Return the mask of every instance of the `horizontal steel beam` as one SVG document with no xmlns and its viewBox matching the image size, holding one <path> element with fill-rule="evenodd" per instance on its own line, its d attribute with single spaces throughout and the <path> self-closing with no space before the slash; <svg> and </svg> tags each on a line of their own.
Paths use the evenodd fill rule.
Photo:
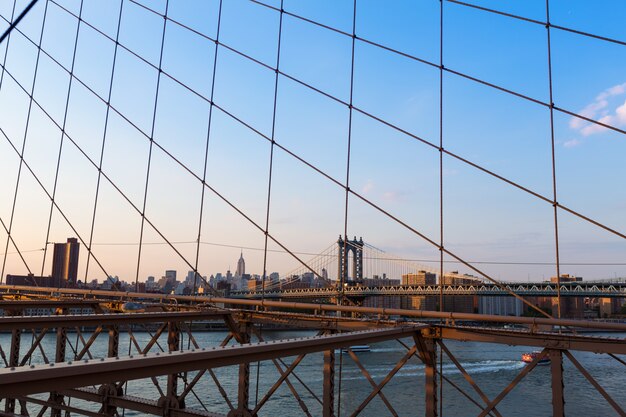
<svg viewBox="0 0 626 417">
<path fill-rule="evenodd" d="M 225 310 L 220 310 L 212 311 L 207 311 L 170 312 L 138 313 L 100 314 L 74 315 L 25 316 L 0 317 L 0 330 L 29 329 L 87 326 L 92 326 L 116 324 L 157 323 L 168 322 L 195 321 L 211 319 L 222 317 L 231 313 Z"/>
<path fill-rule="evenodd" d="M 98 290 L 44 288 L 38 287 L 0 285 L 0 292 L 19 291 L 30 293 L 40 292 L 45 293 L 70 294 L 83 296 L 100 296 L 105 298 L 118 299 L 160 300 L 175 303 L 221 304 L 267 308 L 312 311 L 322 311 L 342 312 L 388 316 L 399 316 L 419 318 L 431 318 L 449 320 L 468 320 L 480 322 L 495 322 L 515 324 L 563 326 L 623 331 L 626 332 L 626 323 L 609 323 L 580 320 L 545 318 L 503 316 L 465 313 L 443 312 L 401 309 L 349 306 L 330 304 L 321 304 L 263 300 L 234 299 L 225 297 L 205 296 L 182 296 L 148 293 L 119 292 Z"/>
<path fill-rule="evenodd" d="M 314 315 L 298 313 L 289 313 L 283 312 L 238 310 L 239 311 L 233 311 L 233 315 L 239 320 L 270 325 L 277 325 L 281 326 L 323 330 L 354 331 L 398 326 L 398 322 L 390 320 L 382 320 L 360 319 L 345 318 L 329 315 Z"/>
<path fill-rule="evenodd" d="M 454 340 L 504 344 L 518 346 L 529 346 L 553 349 L 586 351 L 598 353 L 626 354 L 626 339 L 599 337 L 552 333 L 531 333 L 520 331 L 503 330 L 472 327 L 435 326 L 440 329 L 440 333 L 437 337 Z"/>
<path fill-rule="evenodd" d="M 428 325 L 407 325 L 392 328 L 328 335 L 322 335 L 293 339 L 237 345 L 190 351 L 151 354 L 63 363 L 0 369 L 0 398 L 23 396 L 41 392 L 56 391 L 123 380 L 129 380 L 213 368 L 310 353 L 339 348 L 357 344 L 365 344 L 411 336 Z"/>
<path fill-rule="evenodd" d="M 164 415 L 165 408 L 158 405 L 158 401 L 132 396 L 125 395 L 123 396 L 108 396 L 106 399 L 107 403 L 112 406 L 129 410 L 137 411 L 143 414 L 148 414 L 160 416 Z M 71 397 L 99 404 L 104 403 L 104 396 L 100 394 L 95 390 L 91 388 L 82 388 L 78 389 L 67 390 L 60 392 L 67 397 Z M 213 412 L 187 408 L 180 409 L 170 408 L 168 411 L 170 417 L 226 417 L 225 415 Z"/>
<path fill-rule="evenodd" d="M 96 299 L 92 300 L 77 299 L 73 300 L 52 300 L 38 299 L 16 300 L 4 300 L 0 299 L 0 309 L 9 310 L 20 310 L 32 308 L 45 308 L 49 309 L 62 308 L 88 308 L 96 306 L 101 303 Z"/>
</svg>

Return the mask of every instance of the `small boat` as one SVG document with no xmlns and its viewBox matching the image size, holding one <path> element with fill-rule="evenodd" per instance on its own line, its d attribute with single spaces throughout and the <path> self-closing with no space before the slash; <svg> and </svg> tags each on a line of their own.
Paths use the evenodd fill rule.
<svg viewBox="0 0 626 417">
<path fill-rule="evenodd" d="M 350 350 L 355 353 L 362 352 L 370 352 L 370 350 L 371 350 L 369 345 L 353 345 L 355 346 L 351 346 L 348 348 L 342 348 L 341 351 L 342 353 L 346 353 Z"/>
<path fill-rule="evenodd" d="M 535 358 L 539 356 L 541 353 L 540 351 L 534 351 L 532 352 L 522 353 L 521 359 L 523 362 L 528 363 L 532 362 Z M 545 356 L 536 363 L 539 365 L 544 365 L 549 364 L 550 360 L 547 356 Z"/>
</svg>

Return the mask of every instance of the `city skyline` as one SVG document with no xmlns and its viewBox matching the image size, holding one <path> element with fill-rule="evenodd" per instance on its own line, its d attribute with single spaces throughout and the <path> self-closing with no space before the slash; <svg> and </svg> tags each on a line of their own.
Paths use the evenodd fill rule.
<svg viewBox="0 0 626 417">
<path fill-rule="evenodd" d="M 495 279 L 526 281 L 556 276 L 551 137 L 553 128 L 558 203 L 619 233 L 597 227 L 566 210 L 558 209 L 560 272 L 592 278 L 626 276 L 625 222 L 626 188 L 618 185 L 626 145 L 619 130 L 624 128 L 626 54 L 622 46 L 562 30 L 552 30 L 552 72 L 548 71 L 546 27 L 450 2 L 444 3 L 443 58 L 440 53 L 439 2 L 399 2 L 385 8 L 374 2 L 357 3 L 354 62 L 352 66 L 352 3 L 285 3 L 279 61 L 278 52 L 279 11 L 246 0 L 223 3 L 219 45 L 216 49 L 218 2 L 206 2 L 189 9 L 184 2 L 170 1 L 164 26 L 165 3 L 123 2 L 122 14 L 118 6 L 86 1 L 82 12 L 77 1 L 39 2 L 0 50 L 3 59 L 0 110 L 2 114 L 0 216 L 25 259 L 25 266 L 3 228 L 0 237 L 8 249 L 3 274 L 40 273 L 52 261 L 39 250 L 48 242 L 78 236 L 83 248 L 77 279 L 115 275 L 141 279 L 167 269 L 208 271 L 228 269 L 240 247 L 252 248 L 246 269 L 288 272 L 300 264 L 281 245 L 296 254 L 320 253 L 339 234 L 364 236 L 371 244 L 404 259 L 428 260 L 438 270 L 440 239 L 447 250 Z M 622 24 L 626 11 L 601 2 L 595 6 L 552 1 L 550 15 L 552 24 L 616 39 L 626 38 Z M 506 4 L 483 3 L 492 8 L 542 22 L 545 18 L 545 3 Z M 613 126 L 613 131 L 557 110 L 551 125 L 549 108 L 531 101 L 549 102 L 551 73 L 554 106 Z M 445 254 L 444 270 L 478 273 Z M 344 193 L 350 136 L 350 194 Z M 10 18 L 12 4 L 0 4 L 0 15 Z M 445 65 L 441 97 L 439 83 L 441 58 Z M 446 151 L 440 172 L 439 140 Z M 336 30 L 329 30 L 294 16 L 317 21 Z M 43 47 L 37 67 L 38 50 L 24 34 Z M 18 177 L 22 145 L 26 163 Z M 115 47 L 118 19 L 121 23 L 117 53 Z M 267 257 L 264 229 L 266 221 L 269 233 Z M 54 192 L 57 205 L 51 210 L 49 195 Z M 85 21 L 79 27 L 75 16 L 81 12 Z M 503 89 L 524 95 L 532 101 L 507 93 Z M 72 82 L 67 72 L 75 61 Z M 279 77 L 270 69 L 279 62 Z M 515 187 L 488 172 L 520 185 Z M 141 31 L 131 22 L 144 21 Z M 60 128 L 65 125 L 62 151 Z M 90 245 L 95 258 L 86 256 Z M 353 111 L 346 105 L 352 95 Z"/>
</svg>

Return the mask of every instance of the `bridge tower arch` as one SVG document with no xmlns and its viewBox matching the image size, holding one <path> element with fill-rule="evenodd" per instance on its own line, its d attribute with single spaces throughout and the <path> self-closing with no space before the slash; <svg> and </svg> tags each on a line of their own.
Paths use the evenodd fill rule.
<svg viewBox="0 0 626 417">
<path fill-rule="evenodd" d="M 349 256 L 352 255 L 352 272 L 351 276 L 353 281 L 360 282 L 363 278 L 363 251 L 364 243 L 362 238 L 356 239 L 356 235 L 352 241 L 346 239 L 345 241 L 340 235 L 337 242 L 338 246 L 338 279 L 341 286 L 349 280 L 348 272 L 349 264 Z"/>
</svg>

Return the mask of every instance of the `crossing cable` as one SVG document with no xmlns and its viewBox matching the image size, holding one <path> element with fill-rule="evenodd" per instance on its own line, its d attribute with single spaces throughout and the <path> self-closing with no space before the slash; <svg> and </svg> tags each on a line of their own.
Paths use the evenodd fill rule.
<svg viewBox="0 0 626 417">
<path fill-rule="evenodd" d="M 89 263 L 92 253 L 91 248 L 93 241 L 93 237 L 95 226 L 102 172 L 102 167 L 110 117 L 110 107 L 106 106 L 104 123 L 100 153 L 99 162 L 97 166 L 98 174 L 97 173 L 96 187 L 93 206 L 89 239 L 88 254 L 85 272 L 84 282 L 87 282 L 89 267 Z M 108 89 L 107 104 L 111 101 L 116 64 L 117 64 L 118 44 L 121 26 L 121 22 L 123 13 L 123 7 L 124 1 L 120 0 L 120 7 L 118 15 L 114 49 Z M 79 22 L 83 19 L 79 16 Z"/>
<path fill-rule="evenodd" d="M 539 199 L 552 205 L 556 204 L 561 209 L 581 219 L 620 237 L 626 240 L 626 235 L 547 197 L 444 148 L 443 153 L 486 174 L 506 183 Z M 435 150 L 440 150 L 437 145 L 396 125 L 353 105 L 353 110 L 394 130 L 420 142 Z M 451 69 L 443 66 L 442 70 L 521 98 L 549 108 L 549 104 L 525 95 Z M 319 89 L 291 75 L 279 70 L 279 74 L 346 107 L 351 105 L 345 101 Z M 626 135 L 626 130 L 617 128 L 553 105 L 553 109 L 596 125 L 602 126 Z M 438 69 L 438 65 L 378 44 L 374 42 L 365 40 L 355 35 L 354 39 L 400 54 L 406 57 L 430 65 Z M 220 46 L 272 71 L 278 70 L 220 41 Z M 277 142 L 276 146 L 307 165 L 338 185 L 344 187 L 339 181 L 310 164 Z M 215 107 L 236 121 L 270 141 L 269 137 L 215 103 L 213 103 Z M 209 102 L 206 97 L 163 70 L 163 74 L 204 101 Z M 324 27 L 346 36 L 352 35 L 285 11 L 285 14 L 319 26 Z M 169 21 L 198 35 L 213 42 L 216 40 L 169 17 Z M 135 52 L 121 44 L 120 46 L 150 66 L 157 68 Z M 112 106 L 112 109 L 145 136 L 145 133 Z M 163 17 L 163 15 L 133 0 L 128 0 L 159 16 Z M 109 36 L 90 24 L 90 27 L 109 39 L 113 41 Z M 166 150 L 159 146 L 171 158 L 188 170 L 185 166 L 178 161 Z M 274 7 L 249 0 L 274 10 L 279 10 Z M 72 12 L 59 5 L 68 13 L 75 16 Z M 92 89 L 85 85 L 95 95 L 102 100 Z M 54 0 L 50 1 L 58 5 Z"/>
<path fill-rule="evenodd" d="M 211 91 L 209 103 L 209 109 L 207 130 L 202 181 L 201 188 L 201 200 L 199 217 L 198 230 L 195 264 L 195 272 L 193 288 L 193 294 L 197 294 L 197 274 L 199 259 L 204 209 L 205 195 L 205 189 L 204 184 L 206 181 L 208 162 L 210 137 L 213 117 L 213 107 L 218 56 L 219 43 L 221 26 L 223 0 L 220 0 L 218 12 L 215 45 L 215 49 L 213 59 L 213 68 L 211 84 Z"/>
<path fill-rule="evenodd" d="M 554 223 L 555 245 L 556 276 L 557 282 L 557 302 L 558 314 L 557 318 L 561 319 L 562 309 L 561 301 L 560 280 L 561 276 L 560 269 L 559 236 L 558 220 L 557 195 L 556 163 L 555 148 L 554 120 L 553 103 L 552 61 L 550 21 L 549 0 L 546 0 L 545 6 L 546 8 L 546 18 L 547 50 L 548 70 L 549 92 L 549 100 L 550 106 L 549 110 L 550 116 L 551 150 L 552 164 L 552 174 L 553 196 Z"/>
<path fill-rule="evenodd" d="M 516 187 L 527 191 L 534 195 L 535 195 L 549 202 L 550 200 L 545 197 L 539 195 L 517 184 L 503 178 L 498 176 L 495 174 L 488 171 L 483 168 L 471 163 L 469 164 L 473 166 L 474 166 L 479 169 L 483 170 L 485 172 L 490 173 L 498 178 L 499 177 L 499 178 L 504 180 L 512 185 L 516 186 Z M 605 229 L 621 236 L 623 237 L 625 236 L 599 223 L 580 215 L 577 213 L 563 206 L 559 205 L 559 207 L 574 214 L 576 214 L 580 217 L 590 221 L 594 224 Z M 355 108 L 354 107 L 355 110 L 360 111 L 364 114 L 369 115 L 367 113 Z M 444 150 L 448 155 L 454 156 L 454 155 Z M 417 138 L 419 139 L 426 143 L 430 143 L 420 138 Z M 332 178 L 327 175 L 323 175 L 330 179 Z M 284 75 L 290 78 L 294 78 L 287 75 Z M 320 91 L 323 94 L 329 96 L 329 95 L 324 93 Z M 341 102 L 342 101 L 337 99 L 336 101 L 337 101 Z M 449 69 L 445 69 L 446 71 L 450 71 Z M 314 89 L 318 92 L 320 90 Z M 238 121 L 240 119 L 234 118 Z M 410 134 L 409 134 L 409 136 L 415 136 Z M 228 112 L 224 112 L 226 113 L 230 115 Z M 579 117 L 584 119 L 586 119 L 583 117 Z M 591 120 L 589 121 L 593 122 L 595 121 Z M 321 171 L 317 170 L 318 171 L 323 174 Z M 280 147 L 280 145 L 275 145 Z M 306 164 L 310 166 L 312 165 L 308 164 Z M 481 272 L 477 271 L 475 271 L 479 273 Z M 469 161 L 465 161 L 467 162 L 469 163 Z M 361 198 L 363 197 L 358 196 Z"/>
<path fill-rule="evenodd" d="M 543 26 L 547 26 L 550 28 L 555 29 L 599 40 L 624 46 L 626 46 L 626 42 L 618 39 L 602 36 L 588 32 L 550 23 L 548 15 L 545 22 L 514 14 L 513 14 L 490 8 L 457 0 L 444 0 L 448 2 L 475 9 L 502 16 Z"/>
<path fill-rule="evenodd" d="M 5 248 L 5 255 L 3 259 L 2 270 L 0 273 L 0 277 L 3 277 L 5 270 L 8 250 L 12 231 L 15 211 L 20 184 L 22 169 L 24 161 L 24 154 L 29 130 L 31 113 L 33 100 L 32 98 L 34 91 L 37 78 L 38 69 L 41 53 L 41 48 L 43 37 L 48 7 L 48 0 L 46 0 L 43 14 L 36 59 L 31 89 L 30 90 L 30 94 L 31 98 L 29 102 L 21 150 L 19 154 L 20 158 L 11 212 L 7 234 L 7 238 Z M 17 18 L 20 20 L 31 9 L 35 2 L 31 2 L 24 12 Z M 25 263 L 27 269 L 29 274 L 32 274 L 30 267 Z M 16 21 L 11 28 L 16 29 Z M 7 55 L 8 53 L 8 44 L 7 46 Z M 5 68 L 6 63 L 2 66 Z"/>
<path fill-rule="evenodd" d="M 444 126 L 443 121 L 443 83 L 444 71 L 443 55 L 444 49 L 443 45 L 444 37 L 444 29 L 443 25 L 444 21 L 444 5 L 443 0 L 439 0 L 439 96 L 439 170 L 440 224 L 440 251 L 439 249 L 440 262 L 439 281 L 440 279 L 439 309 L 440 313 L 444 311 L 443 281 L 444 273 L 444 255 L 443 251 L 444 243 L 444 212 L 443 157 L 443 130 Z M 439 348 L 439 416 L 443 416 L 443 358 L 441 345 Z M 443 325 L 443 318 L 441 322 Z"/>
<path fill-rule="evenodd" d="M 267 276 L 267 265 L 268 243 L 269 224 L 271 203 L 272 183 L 272 178 L 274 163 L 274 153 L 277 106 L 280 62 L 283 21 L 283 10 L 284 0 L 281 0 L 280 5 L 276 60 L 276 67 L 274 83 L 274 89 L 273 102 L 270 150 L 268 176 L 267 198 L 265 224 L 264 237 L 263 267 L 261 301 L 265 299 L 265 291 Z M 255 409 L 258 405 L 260 372 L 261 362 L 257 361 L 255 400 Z M 259 323 L 259 337 L 262 337 L 263 324 Z"/>
<path fill-rule="evenodd" d="M 151 167 L 153 147 L 155 128 L 161 77 L 162 77 L 162 65 L 164 45 L 167 22 L 167 16 L 169 4 L 169 0 L 166 0 L 165 7 L 165 13 L 163 17 L 163 25 L 158 68 L 158 72 L 155 95 L 152 119 L 151 131 L 149 139 L 149 146 L 144 193 L 143 200 L 143 206 L 141 212 L 141 224 L 139 240 L 139 246 L 137 260 L 137 267 L 136 272 L 135 285 L 138 292 L 138 280 L 140 268 L 145 221 L 145 216 Z M 193 271 L 197 276 L 197 270 Z"/>
<path fill-rule="evenodd" d="M 12 236 L 8 235 L 9 231 L 4 221 L 0 218 L 0 222 L 3 228 L 9 237 L 12 244 L 16 251 L 12 253 L 6 251 L 2 255 L 6 258 L 7 255 L 17 253 L 30 274 L 30 270 L 28 264 L 24 258 L 23 253 L 31 252 L 40 251 L 41 249 L 23 251 L 18 248 Z M 2 284 L 4 274 L 0 278 L 0 284 Z"/>
<path fill-rule="evenodd" d="M 364 202 L 436 247 L 439 246 L 434 241 L 398 218 L 353 190 L 348 191 Z M 503 285 L 480 270 L 462 259 L 448 250 L 444 249 L 446 253 L 466 266 L 494 283 L 504 290 L 520 300 L 531 308 L 551 318 L 551 316 L 531 303 L 511 291 L 506 289 Z M 258 229 L 264 233 L 263 228 L 255 222 L 239 208 L 227 199 L 214 188 L 205 182 L 205 186 L 211 190 L 218 197 L 250 222 Z M 310 167 L 342 188 L 346 189 L 347 187 L 324 172 L 315 166 L 309 163 L 286 148 L 277 143 L 276 145 L 306 165 Z M 240 123 L 255 132 L 270 142 L 270 138 L 236 116 L 214 103 L 214 106 Z M 149 222 L 158 234 L 164 239 L 183 261 L 193 268 L 189 262 L 169 241 L 154 225 Z M 308 268 L 310 267 L 285 246 L 268 233 L 270 238 L 293 257 Z M 108 103 L 111 108 L 139 132 L 149 139 L 151 138 L 124 115 Z M 171 158 L 198 180 L 201 179 L 187 167 L 179 161 L 166 150 L 160 147 Z M 108 180 L 140 214 L 143 214 L 125 195 L 115 184 L 113 181 L 107 178 Z M 95 164 L 73 139 L 72 142 L 95 167 Z M 88 86 L 74 75 L 75 78 L 101 100 L 105 101 Z M 206 99 L 194 90 L 172 77 L 170 77 L 200 97 Z M 52 121 L 59 126 L 49 115 L 37 101 L 33 100 Z M 6 71 L 24 91 L 28 93 L 8 70 Z M 67 71 L 67 69 L 55 60 L 57 64 Z M 321 278 L 318 272 L 313 271 L 316 276 Z M 434 147 L 435 146 L 422 139 L 420 139 Z M 334 98 L 337 101 L 342 102 L 340 99 Z M 154 66 L 153 64 L 146 62 L 149 65 Z M 160 74 L 166 74 L 162 70 Z M 152 138 L 152 143 L 156 143 Z"/>
<path fill-rule="evenodd" d="M 81 0 L 80 4 L 79 15 L 74 42 L 72 56 L 72 61 L 70 71 L 67 93 L 65 103 L 64 114 L 61 129 L 59 148 L 56 164 L 55 174 L 52 193 L 52 201 L 50 205 L 46 235 L 44 246 L 44 252 L 43 256 L 40 276 L 44 276 L 45 265 L 46 261 L 48 244 L 49 244 L 51 226 L 54 209 L 54 201 L 55 201 L 59 175 L 61 164 L 61 159 L 65 134 L 70 98 L 74 79 L 72 75 L 74 72 L 76 57 L 79 36 L 82 19 L 83 4 L 85 0 Z M 90 245 L 88 248 L 88 252 L 90 255 L 91 237 L 90 239 Z M 87 269 L 89 264 L 89 256 L 88 254 L 87 265 Z M 86 282 L 87 275 L 86 273 L 84 282 Z"/>
<path fill-rule="evenodd" d="M 276 121 L 279 77 L 279 75 L 283 21 L 283 8 L 284 0 L 281 0 L 280 9 L 278 33 L 277 50 L 276 67 L 274 85 L 273 107 L 272 116 L 272 123 L 270 139 L 270 152 L 268 178 L 267 200 L 265 224 L 264 243 L 263 269 L 262 288 L 264 294 L 267 275 L 267 264 L 268 242 L 269 225 L 271 201 L 273 166 L 274 150 L 276 142 L 275 139 Z M 264 299 L 264 295 L 262 295 L 262 299 Z"/>
<path fill-rule="evenodd" d="M 203 185 L 260 231 L 264 232 L 263 228 L 253 220 L 234 204 L 220 193 L 208 183 L 204 182 Z M 40 109 L 59 130 L 61 127 L 58 123 L 45 109 L 22 85 L 8 69 L 6 72 L 14 81 L 18 86 Z M 193 265 L 186 259 L 163 233 L 144 215 L 145 220 L 170 247 L 189 267 L 193 269 Z M 136 211 L 141 215 L 141 211 L 105 172 L 101 170 L 101 174 L 130 205 Z M 202 179 L 155 141 L 152 142 L 175 162 L 201 183 Z M 290 255 L 304 266 L 309 267 L 302 259 L 273 236 L 268 233 L 268 237 Z M 98 165 L 92 160 L 77 142 L 65 133 L 68 139 L 87 160 L 92 165 L 97 169 Z M 123 114 L 114 107 L 109 104 L 112 110 L 138 131 L 149 140 L 149 136 L 138 127 Z M 55 201 L 55 206 L 82 243 L 87 246 L 85 241 L 62 211 Z M 51 198 L 51 196 L 28 164 L 24 160 L 24 163 L 45 193 Z M 91 88 L 75 75 L 73 75 L 74 78 L 100 100 L 106 103 L 106 101 L 91 89 Z M 19 156 L 19 151 L 14 146 L 6 133 L 0 127 L 0 131 Z M 42 49 L 42 51 L 58 64 L 59 67 L 69 73 L 66 68 Z M 93 253 L 92 255 L 107 277 L 108 275 Z M 231 115 L 216 104 L 214 106 L 226 114 Z M 320 277 L 316 271 L 313 271 L 316 276 Z M 160 72 L 165 75 L 164 71 Z"/>
<path fill-rule="evenodd" d="M 15 16 L 15 12 L 17 0 L 14 0 L 12 9 L 11 20 L 6 22 L 10 23 L 6 33 L 7 39 L 3 60 L 2 69 L 0 75 L 0 91 L 2 91 L 3 82 L 5 73 L 5 69 L 7 60 L 11 37 L 12 28 L 16 27 L 16 23 L 14 20 Z M 8 229 L 4 221 L 0 218 L 3 227 L 8 236 L 11 240 L 11 242 L 18 253 L 22 261 L 28 270 L 29 268 L 21 252 L 18 248 L 14 240 L 10 234 Z M 4 275 L 3 271 L 0 275 L 0 285 L 3 281 Z M 8 253 L 8 246 L 3 255 L 5 260 Z M 3 37 L 4 40 L 4 34 Z"/>
<path fill-rule="evenodd" d="M 234 204 L 209 184 L 205 182 L 204 185 L 208 189 L 261 232 L 263 232 L 263 228 L 253 220 Z M 145 216 L 145 220 L 182 260 L 191 268 L 193 268 L 192 264 L 181 254 L 167 237 Z M 129 204 L 139 215 L 142 212 L 103 170 L 102 175 Z M 293 251 L 292 251 L 270 234 L 268 232 L 268 237 L 296 260 L 306 267 L 311 268 Z M 86 242 L 84 240 L 55 201 L 55 206 L 81 242 L 86 246 Z M 76 141 L 66 134 L 68 139 L 87 160 L 93 166 L 97 168 L 97 165 L 77 143 Z M 24 163 L 46 195 L 51 199 L 50 194 L 26 161 Z M 32 100 L 50 120 L 54 124 L 60 129 L 59 125 L 49 114 L 37 100 Z M 13 144 L 4 130 L 0 126 L 0 131 L 13 149 L 19 156 L 19 151 Z M 7 70 L 7 74 L 11 77 L 25 94 L 30 95 L 25 89 L 15 78 L 11 72 Z M 174 158 L 175 162 L 179 164 L 198 180 L 202 181 L 198 176 Z M 108 274 L 96 257 L 92 255 L 106 276 L 108 276 Z M 318 273 L 314 271 L 313 272 L 319 277 Z M 200 277 L 207 283 L 203 277 Z"/>
<path fill-rule="evenodd" d="M 443 284 L 444 264 L 444 255 L 443 251 L 444 243 L 444 210 L 443 206 L 444 202 L 443 187 L 443 99 L 443 38 L 443 1 L 439 0 L 440 12 L 439 27 L 439 56 L 440 60 L 439 65 L 439 201 L 440 205 L 439 209 L 440 225 L 440 242 L 439 246 L 440 264 L 439 279 L 441 284 Z M 439 312 L 443 311 L 443 285 L 440 285 L 439 306 Z M 441 379 L 440 384 L 441 387 Z"/>
<path fill-rule="evenodd" d="M 557 202 L 514 181 L 500 175 L 449 150 L 444 149 L 440 151 L 455 159 L 552 205 L 556 204 L 561 209 L 581 219 L 620 237 L 626 239 L 626 235 L 572 209 Z M 549 104 L 544 102 L 446 67 L 442 67 L 442 70 L 498 90 L 549 108 Z M 437 145 L 419 136 L 397 126 L 356 106 L 352 106 L 353 110 L 426 145 L 436 150 L 440 150 Z M 338 103 L 348 107 L 349 103 L 279 70 L 279 74 Z M 552 105 L 553 109 L 596 125 L 602 126 L 626 135 L 626 130 L 617 128 L 578 114 L 569 110 Z M 374 42 L 365 40 L 355 35 L 354 39 L 376 46 L 437 68 L 438 65 L 419 58 L 381 45 Z M 272 71 L 276 71 L 276 69 L 224 43 L 220 43 L 221 46 L 235 53 Z M 268 137 L 239 118 L 214 103 L 216 107 L 235 120 L 269 140 Z M 329 29 L 346 36 L 353 36 L 344 32 L 285 11 L 285 14 L 322 27 Z M 203 100 L 208 101 L 206 97 L 189 87 L 174 77 L 164 72 L 172 81 L 176 82 Z M 168 17 L 170 21 L 204 38 L 215 42 L 214 39 L 183 24 Z M 277 146 L 307 165 L 312 166 L 276 142 Z M 152 64 L 129 49 L 120 45 L 143 61 L 148 65 Z M 158 15 L 162 15 L 133 0 L 128 0 Z M 328 175 L 317 170 L 329 179 L 342 187 L 341 183 Z M 256 3 L 275 10 L 277 8 L 251 0 Z M 100 32 L 104 37 L 109 36 Z"/>
<path fill-rule="evenodd" d="M 350 171 L 351 147 L 353 120 L 353 105 L 354 87 L 356 32 L 357 0 L 353 1 L 353 14 L 351 44 L 350 84 L 349 103 L 348 107 L 349 113 L 347 140 L 346 171 L 345 194 L 344 231 L 343 257 L 340 261 L 339 269 L 341 276 L 337 278 L 339 287 L 338 292 L 337 303 L 341 305 L 344 301 L 345 284 L 344 279 L 348 278 L 348 247 L 349 243 L 348 232 L 348 220 L 350 189 Z M 338 389 L 338 417 L 341 417 L 341 404 L 342 390 L 343 368 L 343 355 L 340 350 L 339 384 Z"/>
<path fill-rule="evenodd" d="M 540 100 L 486 81 L 472 76 L 468 74 L 445 67 L 442 70 L 466 79 L 495 89 L 506 93 L 549 108 L 550 104 Z M 368 39 L 357 37 L 359 41 L 410 59 L 416 61 L 434 68 L 441 68 L 436 63 L 382 44 L 376 42 Z M 496 14 L 545 26 L 548 22 L 543 22 L 483 7 L 454 0 L 445 0 L 445 1 L 489 12 Z M 626 42 L 612 38 L 597 35 L 557 25 L 550 25 L 550 27 L 579 35 L 626 46 Z M 552 106 L 555 110 L 569 115 L 626 135 L 626 130 L 621 129 L 587 117 L 557 106 Z M 347 37 L 353 36 L 349 33 L 307 18 L 291 12 L 285 11 L 286 14 L 294 18 L 329 30 Z M 254 3 L 277 11 L 277 8 L 268 4 L 263 3 L 258 0 L 248 0 Z"/>
<path fill-rule="evenodd" d="M 14 20 L 0 37 L 0 45 L 4 40 L 5 38 L 10 37 L 10 35 L 13 30 L 32 8 L 36 4 L 38 0 L 32 0 L 23 10 L 18 17 Z M 12 15 L 12 20 L 14 15 L 16 0 L 14 3 Z M 8 50 L 8 44 L 7 47 Z"/>
<path fill-rule="evenodd" d="M 2 69 L 0 73 L 0 91 L 1 91 L 3 83 L 6 63 L 10 44 L 11 36 L 10 36 L 12 31 L 10 31 L 7 36 L 6 46 L 5 49 L 2 66 Z M 11 26 L 15 27 L 14 22 L 15 12 L 17 0 L 14 0 L 12 9 L 11 20 L 7 20 L 3 15 L 1 18 Z"/>
<path fill-rule="evenodd" d="M 53 203 L 56 209 L 66 222 L 81 243 L 86 246 L 86 242 L 63 211 L 53 199 L 51 195 L 38 177 L 28 163 L 24 160 L 23 164 L 28 170 L 42 190 Z M 4 130 L 0 126 L 0 132 L 2 135 L 12 148 L 18 157 L 20 156 L 19 150 L 12 142 Z M 108 274 L 102 265 L 93 254 L 94 259 L 106 276 L 108 276 Z M 7 73 L 11 78 L 15 79 L 11 73 L 8 70 Z M 43 108 L 34 99 L 33 101 L 36 103 L 41 110 Z M 51 120 L 53 120 L 49 114 L 42 110 Z M 23 88 L 21 84 L 19 88 Z"/>
<path fill-rule="evenodd" d="M 235 205 L 207 183 L 174 156 L 152 138 L 151 142 L 161 150 L 170 158 L 201 183 L 256 227 L 259 231 L 264 232 L 263 228 L 255 222 Z M 130 125 L 150 141 L 150 136 L 98 94 L 88 85 L 74 74 L 71 76 L 77 81 Z M 195 267 L 185 258 L 148 218 L 144 216 L 145 220 L 191 269 Z M 54 120 L 37 100 L 33 98 L 12 74 L 7 69 L 7 72 L 16 83 L 33 101 L 52 122 L 60 129 L 58 123 Z M 142 212 L 101 169 L 101 173 L 109 182 L 140 215 Z M 278 240 L 268 233 L 268 237 L 300 263 L 307 267 L 309 266 Z M 164 75 L 176 82 L 207 102 L 205 97 L 162 70 L 160 70 L 160 74 Z M 66 132 L 66 136 L 97 170 L 98 166 L 76 142 Z M 140 59 L 153 68 L 158 69 L 154 64 L 150 63 L 118 42 L 119 46 L 123 48 Z M 60 67 L 69 74 L 69 70 L 43 49 L 40 50 Z M 113 42 L 114 40 L 83 19 L 84 23 Z M 75 14 L 53 0 L 48 0 L 76 18 Z M 214 103 L 215 107 L 236 120 L 240 120 L 229 113 Z M 21 33 L 32 43 L 31 39 L 17 28 L 15 29 Z M 243 125 L 253 129 L 252 127 L 240 121 Z M 316 276 L 320 277 L 317 272 L 313 271 Z M 264 139 L 269 140 L 267 136 L 263 135 Z M 10 141 L 6 133 L 5 138 Z M 146 8 L 154 13 L 153 9 Z M 259 131 L 253 130 L 261 135 Z"/>
</svg>

